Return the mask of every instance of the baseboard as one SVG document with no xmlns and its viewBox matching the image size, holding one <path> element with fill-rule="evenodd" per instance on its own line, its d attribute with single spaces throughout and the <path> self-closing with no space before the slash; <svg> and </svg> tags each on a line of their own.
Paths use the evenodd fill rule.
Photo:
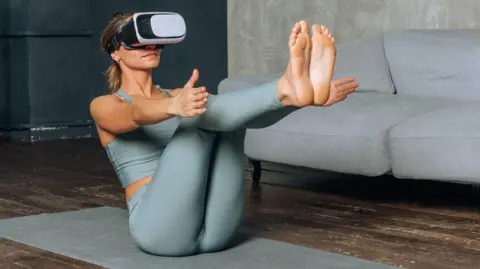
<svg viewBox="0 0 480 269">
<path fill-rule="evenodd" d="M 11 141 L 30 142 L 47 140 L 68 139 L 76 139 L 96 137 L 98 136 L 95 126 L 92 122 L 83 122 L 81 123 L 51 124 L 49 125 L 25 125 L 9 127 L 0 127 L 0 140 L 5 141 Z"/>
</svg>

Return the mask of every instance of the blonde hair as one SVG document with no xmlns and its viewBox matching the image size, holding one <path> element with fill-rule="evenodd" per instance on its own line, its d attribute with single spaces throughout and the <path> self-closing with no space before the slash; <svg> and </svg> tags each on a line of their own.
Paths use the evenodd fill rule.
<svg viewBox="0 0 480 269">
<path fill-rule="evenodd" d="M 101 46 L 104 51 L 108 53 L 108 48 L 112 39 L 115 34 L 117 34 L 121 25 L 132 17 L 134 13 L 122 12 L 117 12 L 109 22 L 108 22 L 106 27 L 101 38 Z M 121 85 L 121 80 L 122 74 L 121 69 L 118 63 L 114 62 L 107 70 L 105 74 L 107 78 L 109 90 L 113 92 L 119 89 Z"/>
</svg>

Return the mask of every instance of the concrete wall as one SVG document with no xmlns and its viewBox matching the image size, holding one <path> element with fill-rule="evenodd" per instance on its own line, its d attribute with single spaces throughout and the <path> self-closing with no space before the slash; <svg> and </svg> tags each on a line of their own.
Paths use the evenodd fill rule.
<svg viewBox="0 0 480 269">
<path fill-rule="evenodd" d="M 228 23 L 229 75 L 246 75 L 282 72 L 288 59 L 287 39 L 292 25 L 300 19 L 306 19 L 310 23 L 324 24 L 332 30 L 338 43 L 346 42 L 379 32 L 394 29 L 419 28 L 474 28 L 480 26 L 480 1 L 476 0 L 241 0 L 228 0 Z"/>
</svg>

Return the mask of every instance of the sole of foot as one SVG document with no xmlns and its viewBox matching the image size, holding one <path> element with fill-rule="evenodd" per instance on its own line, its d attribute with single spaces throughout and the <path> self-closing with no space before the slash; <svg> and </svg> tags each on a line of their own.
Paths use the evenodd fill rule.
<svg viewBox="0 0 480 269">
<path fill-rule="evenodd" d="M 328 29 L 328 28 L 322 25 L 316 24 L 312 26 L 312 48 L 309 73 L 314 94 L 314 99 L 313 101 L 314 105 L 321 106 L 327 101 L 329 96 L 331 83 L 333 75 L 336 57 L 336 51 L 334 39 Z"/>
<path fill-rule="evenodd" d="M 309 27 L 306 21 L 300 21 L 293 26 L 289 39 L 290 59 L 286 71 L 279 81 L 279 85 L 278 90 L 279 94 L 279 98 L 284 105 L 289 106 L 304 107 L 312 104 L 314 99 L 314 93 L 309 73 L 310 69 L 310 59 L 312 43 L 309 34 Z"/>
</svg>

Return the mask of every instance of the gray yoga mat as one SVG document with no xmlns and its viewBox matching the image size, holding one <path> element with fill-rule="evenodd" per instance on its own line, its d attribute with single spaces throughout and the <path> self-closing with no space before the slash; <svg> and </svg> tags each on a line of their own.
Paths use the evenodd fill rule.
<svg viewBox="0 0 480 269">
<path fill-rule="evenodd" d="M 157 269 L 161 268 L 176 269 L 185 268 L 206 269 L 224 268 L 233 269 L 248 269 L 252 268 L 273 269 L 311 268 L 320 269 L 388 269 L 399 268 L 355 258 L 297 246 L 276 241 L 259 238 L 247 238 L 239 235 L 238 243 L 232 248 L 222 252 L 179 258 L 171 258 L 154 256 L 143 253 L 136 247 L 129 234 L 128 228 L 127 211 L 122 209 L 107 207 L 99 207 L 88 209 L 61 213 L 45 214 L 0 220 L 0 236 L 15 241 L 105 267 L 116 269 Z"/>
</svg>

